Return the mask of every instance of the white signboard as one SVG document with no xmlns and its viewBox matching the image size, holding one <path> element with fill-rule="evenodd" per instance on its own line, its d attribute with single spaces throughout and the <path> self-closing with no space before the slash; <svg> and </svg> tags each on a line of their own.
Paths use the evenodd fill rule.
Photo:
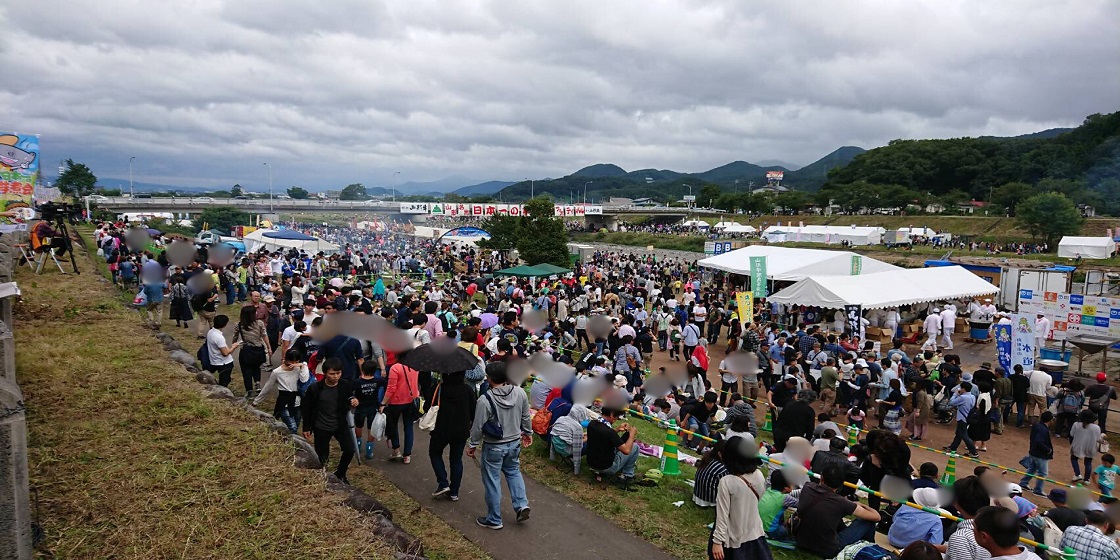
<svg viewBox="0 0 1120 560">
<path fill-rule="evenodd" d="M 599 205 L 584 205 L 586 215 L 603 215 L 603 206 Z"/>
<path fill-rule="evenodd" d="M 1031 371 L 1035 369 L 1036 340 L 1034 330 L 1034 320 L 1030 315 L 1022 314 L 1014 314 L 1012 318 L 1012 354 L 1011 361 L 1012 365 L 1021 365 L 1025 371 Z"/>
<path fill-rule="evenodd" d="M 1018 311 L 1033 322 L 1037 313 L 1042 312 L 1049 320 L 1051 324 L 1050 331 L 1045 335 L 1048 340 L 1064 340 L 1069 336 L 1080 334 L 1120 338 L 1120 298 L 1115 298 L 1056 292 L 1043 292 L 1031 290 L 1019 290 Z"/>
<path fill-rule="evenodd" d="M 696 199 L 695 195 L 684 195 L 681 199 L 685 202 L 694 202 L 697 200 Z"/>
<path fill-rule="evenodd" d="M 410 202 L 402 202 L 400 205 L 400 212 L 404 214 L 427 214 L 429 210 L 428 203 Z"/>
</svg>

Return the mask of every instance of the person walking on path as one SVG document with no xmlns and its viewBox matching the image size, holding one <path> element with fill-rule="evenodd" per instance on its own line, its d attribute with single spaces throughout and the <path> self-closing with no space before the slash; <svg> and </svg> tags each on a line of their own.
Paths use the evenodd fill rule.
<svg viewBox="0 0 1120 560">
<path fill-rule="evenodd" d="M 1053 459 L 1053 447 L 1049 427 L 1054 417 L 1053 413 L 1049 411 L 1044 411 L 1037 422 L 1031 427 L 1029 451 L 1027 456 L 1020 460 L 1020 464 L 1025 467 L 1026 474 L 1020 481 L 1020 486 L 1025 489 L 1029 488 L 1030 478 L 1035 477 L 1034 493 L 1043 497 L 1043 479 L 1048 477 L 1048 462 Z"/>
<path fill-rule="evenodd" d="M 305 439 L 312 440 L 320 463 L 325 467 L 329 461 L 330 443 L 332 437 L 338 441 L 341 451 L 341 456 L 334 475 L 345 484 L 349 484 L 346 474 L 348 466 L 355 454 L 354 439 L 347 420 L 347 415 L 359 402 L 354 396 L 354 387 L 350 380 L 342 380 L 342 362 L 335 357 L 325 361 L 323 367 L 324 375 L 322 380 L 310 385 L 302 399 L 303 433 Z"/>
<path fill-rule="evenodd" d="M 471 458 L 481 455 L 481 473 L 488 515 L 476 519 L 476 523 L 483 527 L 496 530 L 503 528 L 500 507 L 501 497 L 500 475 L 505 477 L 518 523 L 529 519 L 530 510 L 519 462 L 520 448 L 529 446 L 532 442 L 532 430 L 528 399 L 524 391 L 516 385 L 509 383 L 505 362 L 495 362 L 488 365 L 485 371 L 491 388 L 478 399 L 467 454 Z"/>
<path fill-rule="evenodd" d="M 277 396 L 275 402 L 273 416 L 285 423 L 293 434 L 297 433 L 300 419 L 299 409 L 296 405 L 296 401 L 299 397 L 299 387 L 309 381 L 310 374 L 299 350 L 291 349 L 283 356 L 282 364 L 276 368 L 265 382 L 252 404 L 256 408 L 270 393 L 273 388 L 277 389 Z"/>
<path fill-rule="evenodd" d="M 228 324 L 229 318 L 225 315 L 217 315 L 213 320 L 213 326 L 207 332 L 205 336 L 207 350 L 212 371 L 217 374 L 218 383 L 222 386 L 228 388 L 231 378 L 234 363 L 233 352 L 241 346 L 242 342 L 236 342 L 231 345 L 228 344 L 222 331 Z"/>
<path fill-rule="evenodd" d="M 387 379 L 387 385 L 380 412 L 386 414 L 386 431 L 392 450 L 390 460 L 402 460 L 406 465 L 410 463 L 414 440 L 414 423 L 418 417 L 419 412 L 413 403 L 420 396 L 418 380 L 419 371 L 398 363 L 390 367 Z M 397 429 L 398 423 L 402 418 L 404 425 L 404 448 L 402 453 L 401 443 Z"/>
<path fill-rule="evenodd" d="M 951 444 L 943 449 L 955 453 L 957 448 L 963 441 L 967 447 L 970 456 L 975 458 L 980 456 L 968 432 L 968 418 L 977 401 L 971 392 L 973 386 L 968 382 L 962 382 L 958 387 L 956 393 L 950 400 L 949 405 L 956 408 L 956 429 L 955 436 Z"/>
<path fill-rule="evenodd" d="M 463 453 L 470 434 L 471 422 L 475 415 L 476 397 L 472 386 L 465 382 L 465 372 L 453 372 L 445 375 L 437 390 L 436 402 L 439 406 L 437 413 L 436 425 L 432 431 L 429 446 L 429 456 L 437 482 L 437 488 L 432 498 L 448 497 L 451 501 L 458 501 L 463 471 Z M 443 461 L 443 452 L 445 447 L 449 447 L 450 480 Z"/>
<path fill-rule="evenodd" d="M 1098 450 L 1098 444 L 1102 438 L 1101 429 L 1095 422 L 1097 418 L 1091 410 L 1083 410 L 1070 430 L 1070 459 L 1074 474 L 1072 482 L 1076 483 L 1090 478 L 1092 474 L 1092 464 Z M 1080 470 L 1080 463 L 1083 463 L 1085 472 L 1083 477 Z"/>
<path fill-rule="evenodd" d="M 270 346 L 264 322 L 256 319 L 254 306 L 242 306 L 234 337 L 235 341 L 239 339 L 243 344 L 238 357 L 238 363 L 241 370 L 247 399 L 252 398 L 260 389 L 261 367 L 271 361 L 272 350 Z"/>
<path fill-rule="evenodd" d="M 1098 416 L 1098 424 L 1103 432 L 1107 432 L 1106 427 L 1107 414 L 1109 410 L 1110 402 L 1117 399 L 1117 394 L 1114 388 L 1107 384 L 1107 374 L 1103 372 L 1099 372 L 1096 376 L 1096 383 L 1086 388 L 1084 392 L 1089 410 L 1093 411 Z"/>
</svg>

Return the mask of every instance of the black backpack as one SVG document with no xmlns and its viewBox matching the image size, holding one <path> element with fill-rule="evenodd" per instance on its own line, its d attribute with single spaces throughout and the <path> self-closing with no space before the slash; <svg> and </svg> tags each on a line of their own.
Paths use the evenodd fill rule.
<svg viewBox="0 0 1120 560">
<path fill-rule="evenodd" d="M 202 369 L 206 371 L 213 372 L 214 368 L 210 360 L 210 356 L 208 348 L 208 341 L 204 341 L 196 353 L 196 357 L 198 360 Z"/>
</svg>

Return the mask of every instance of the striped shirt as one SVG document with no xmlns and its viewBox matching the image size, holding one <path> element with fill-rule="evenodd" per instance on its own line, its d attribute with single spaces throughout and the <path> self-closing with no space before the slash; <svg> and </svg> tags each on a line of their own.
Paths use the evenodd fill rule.
<svg viewBox="0 0 1120 560">
<path fill-rule="evenodd" d="M 945 560 L 991 560 L 991 555 L 987 550 L 979 546 L 975 538 L 973 527 L 974 521 L 970 519 L 960 522 L 957 529 L 949 538 L 947 545 L 947 551 L 945 555 Z"/>
<path fill-rule="evenodd" d="M 725 476 L 729 474 L 727 469 L 718 459 L 714 459 L 696 474 L 693 496 L 693 501 L 703 507 L 714 507 L 716 501 L 719 482 Z"/>
</svg>

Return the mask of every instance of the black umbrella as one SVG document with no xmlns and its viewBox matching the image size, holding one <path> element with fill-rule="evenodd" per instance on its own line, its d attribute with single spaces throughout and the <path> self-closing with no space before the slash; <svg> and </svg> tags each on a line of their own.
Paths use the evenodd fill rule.
<svg viewBox="0 0 1120 560">
<path fill-rule="evenodd" d="M 448 343 L 425 344 L 405 353 L 398 361 L 404 365 L 420 371 L 447 373 L 472 370 L 477 364 L 479 360 L 474 354 L 448 340 Z"/>
</svg>

